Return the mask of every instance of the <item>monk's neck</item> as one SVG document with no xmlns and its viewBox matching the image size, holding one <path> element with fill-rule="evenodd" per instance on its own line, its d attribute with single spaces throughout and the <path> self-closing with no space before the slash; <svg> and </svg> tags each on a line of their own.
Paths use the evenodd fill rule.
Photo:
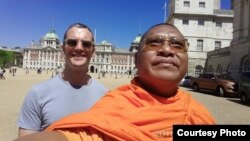
<svg viewBox="0 0 250 141">
<path fill-rule="evenodd" d="M 163 83 L 152 83 L 148 84 L 143 82 L 139 82 L 140 84 L 143 88 L 144 89 L 153 94 L 159 96 L 168 98 L 171 97 L 175 96 L 177 92 L 178 88 L 176 85 L 169 83 L 171 84 Z"/>
</svg>

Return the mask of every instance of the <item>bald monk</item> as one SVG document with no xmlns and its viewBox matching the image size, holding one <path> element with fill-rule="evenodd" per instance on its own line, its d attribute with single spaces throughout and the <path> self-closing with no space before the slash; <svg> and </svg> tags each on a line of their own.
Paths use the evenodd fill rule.
<svg viewBox="0 0 250 141">
<path fill-rule="evenodd" d="M 137 70 L 137 74 L 129 84 L 122 86 L 110 92 L 100 100 L 87 112 L 80 113 L 69 116 L 53 124 L 47 128 L 45 132 L 37 133 L 17 139 L 16 141 L 98 141 L 171 141 L 173 125 L 215 124 L 215 120 L 206 107 L 191 97 L 190 93 L 178 88 L 179 81 L 183 78 L 187 71 L 188 65 L 188 56 L 187 52 L 188 48 L 185 38 L 175 26 L 166 23 L 162 23 L 153 26 L 146 31 L 142 37 L 135 58 L 135 63 Z"/>
</svg>

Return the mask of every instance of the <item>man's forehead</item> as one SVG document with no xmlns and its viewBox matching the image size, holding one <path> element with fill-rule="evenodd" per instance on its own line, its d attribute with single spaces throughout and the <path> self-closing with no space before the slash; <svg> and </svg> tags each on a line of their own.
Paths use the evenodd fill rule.
<svg viewBox="0 0 250 141">
<path fill-rule="evenodd" d="M 68 36 L 73 36 L 78 35 L 81 36 L 79 35 L 86 36 L 91 36 L 92 38 L 92 33 L 86 28 L 72 27 L 72 28 L 68 30 L 67 35 Z"/>
<path fill-rule="evenodd" d="M 75 32 L 79 33 L 84 31 L 85 32 L 90 32 L 87 28 L 73 27 L 69 29 L 68 32 Z"/>
<path fill-rule="evenodd" d="M 158 26 L 157 26 L 149 30 L 149 33 L 154 33 L 155 32 L 159 33 L 164 32 L 170 32 L 168 33 L 172 32 L 176 32 L 174 33 L 179 32 L 178 29 L 172 26 L 168 25 L 160 25 Z"/>
<path fill-rule="evenodd" d="M 176 36 L 183 37 L 183 36 L 179 31 L 178 29 L 170 25 L 160 25 L 155 27 L 151 29 L 150 29 L 146 35 L 146 37 L 157 36 Z"/>
<path fill-rule="evenodd" d="M 185 38 L 178 32 L 174 32 L 168 31 L 170 32 L 153 32 L 149 33 L 145 36 L 146 38 L 155 37 L 166 37 L 164 38 L 173 37 Z"/>
</svg>

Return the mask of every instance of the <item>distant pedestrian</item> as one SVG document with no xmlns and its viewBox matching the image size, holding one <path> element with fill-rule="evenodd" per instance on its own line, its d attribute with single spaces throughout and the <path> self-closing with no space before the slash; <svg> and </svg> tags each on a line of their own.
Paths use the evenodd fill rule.
<svg viewBox="0 0 250 141">
<path fill-rule="evenodd" d="M 5 79 L 4 74 L 6 72 L 4 68 L 2 68 L 4 67 L 0 68 L 0 79 Z"/>
<path fill-rule="evenodd" d="M 37 69 L 37 73 L 39 76 L 42 72 L 42 69 L 40 68 Z"/>
<path fill-rule="evenodd" d="M 29 74 L 29 70 L 26 66 L 25 71 L 26 72 L 24 73 Z"/>
<path fill-rule="evenodd" d="M 15 76 L 16 70 L 15 68 L 12 68 L 12 76 Z"/>
</svg>

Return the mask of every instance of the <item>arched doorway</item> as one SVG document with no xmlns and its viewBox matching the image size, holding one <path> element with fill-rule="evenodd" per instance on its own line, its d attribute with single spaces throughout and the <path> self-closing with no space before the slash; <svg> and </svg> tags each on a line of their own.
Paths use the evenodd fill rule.
<svg viewBox="0 0 250 141">
<path fill-rule="evenodd" d="M 96 72 L 93 70 L 95 70 L 94 66 L 90 66 L 90 72 L 92 73 Z"/>
</svg>

